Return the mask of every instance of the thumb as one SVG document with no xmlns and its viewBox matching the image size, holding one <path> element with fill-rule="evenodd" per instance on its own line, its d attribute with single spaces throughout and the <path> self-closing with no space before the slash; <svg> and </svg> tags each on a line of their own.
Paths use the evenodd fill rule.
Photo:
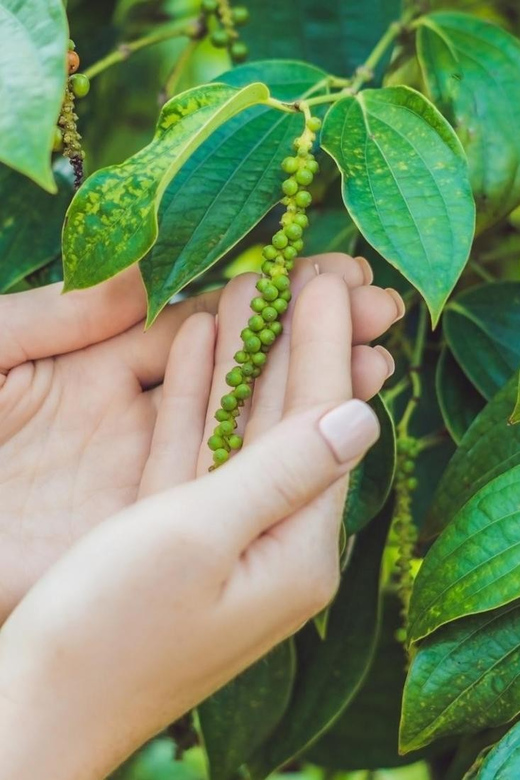
<svg viewBox="0 0 520 780">
<path fill-rule="evenodd" d="M 245 449 L 226 465 L 207 477 L 214 480 L 212 496 L 215 510 L 222 500 L 228 520 L 244 544 L 248 544 L 263 532 L 311 501 L 354 467 L 379 437 L 380 429 L 377 417 L 370 407 L 360 400 L 352 399 L 334 408 L 319 406 L 287 417 Z"/>
</svg>

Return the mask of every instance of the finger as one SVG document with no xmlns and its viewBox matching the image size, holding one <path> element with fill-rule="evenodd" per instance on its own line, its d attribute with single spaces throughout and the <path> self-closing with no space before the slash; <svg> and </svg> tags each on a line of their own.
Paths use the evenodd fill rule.
<svg viewBox="0 0 520 780">
<path fill-rule="evenodd" d="M 6 373 L 12 368 L 26 361 L 66 353 L 99 342 L 125 330 L 141 319 L 146 312 L 146 297 L 137 266 L 133 267 L 105 283 L 94 288 L 61 295 L 62 285 L 56 284 L 26 292 L 0 296 L 0 372 Z"/>
<path fill-rule="evenodd" d="M 185 482 L 195 477 L 197 461 L 202 439 L 213 370 L 215 335 L 215 319 L 207 313 L 198 313 L 188 318 L 181 327 L 170 351 L 150 453 L 144 472 L 140 490 L 140 498 L 156 493 Z"/>
<path fill-rule="evenodd" d="M 352 397 L 350 360 L 352 339 L 349 289 L 342 279 L 332 274 L 325 274 L 318 277 L 305 287 L 296 303 L 293 318 L 290 361 L 284 407 L 284 412 L 290 414 L 313 405 L 322 403 L 337 404 Z"/>
<path fill-rule="evenodd" d="M 352 380 L 354 397 L 367 402 L 378 393 L 388 378 L 394 373 L 395 363 L 390 353 L 381 346 L 372 347 L 362 345 L 352 348 Z"/>
<path fill-rule="evenodd" d="M 240 335 L 252 313 L 250 309 L 250 302 L 255 293 L 255 285 L 258 278 L 256 274 L 249 273 L 236 277 L 227 285 L 222 294 L 219 304 L 217 322 L 217 338 L 213 379 L 209 400 L 205 427 L 204 440 L 209 438 L 217 424 L 214 417 L 215 411 L 219 408 L 221 397 L 230 390 L 225 381 L 226 374 L 235 366 L 234 354 L 243 346 Z M 207 471 L 212 462 L 211 454 L 206 446 L 201 448 L 197 472 L 201 474 Z M 247 422 L 248 412 L 251 403 L 247 400 L 242 408 L 238 422 L 237 433 L 241 436 Z"/>
<path fill-rule="evenodd" d="M 385 290 L 375 287 L 362 286 L 351 291 L 351 312 L 353 327 L 353 341 L 355 345 L 368 343 L 382 335 L 394 323 L 402 318 L 405 313 L 405 307 L 402 298 L 396 291 L 389 289 Z"/>
</svg>

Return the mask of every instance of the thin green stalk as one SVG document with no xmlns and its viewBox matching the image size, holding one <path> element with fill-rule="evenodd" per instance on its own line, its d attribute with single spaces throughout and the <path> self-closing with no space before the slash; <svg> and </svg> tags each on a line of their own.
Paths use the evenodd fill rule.
<svg viewBox="0 0 520 780">
<path fill-rule="evenodd" d="M 412 389 L 412 395 L 403 414 L 403 416 L 397 427 L 397 430 L 400 437 L 404 438 L 408 436 L 408 425 L 420 401 L 422 390 L 422 386 L 421 371 L 426 340 L 428 323 L 428 315 L 425 304 L 421 302 L 419 312 L 419 320 L 418 324 L 415 344 L 410 367 L 410 374 Z"/>
<path fill-rule="evenodd" d="M 184 37 L 193 38 L 200 37 L 201 33 L 197 27 L 198 19 L 184 20 L 174 22 L 170 25 L 162 27 L 155 31 L 133 41 L 122 43 L 113 51 L 96 62 L 83 72 L 90 80 L 109 68 L 126 60 L 133 54 L 138 51 L 176 37 Z"/>
<path fill-rule="evenodd" d="M 187 45 L 174 65 L 166 81 L 163 89 L 161 93 L 159 101 L 161 105 L 174 95 L 176 91 L 178 83 L 182 75 L 182 72 L 197 48 L 200 40 L 192 39 Z"/>
</svg>

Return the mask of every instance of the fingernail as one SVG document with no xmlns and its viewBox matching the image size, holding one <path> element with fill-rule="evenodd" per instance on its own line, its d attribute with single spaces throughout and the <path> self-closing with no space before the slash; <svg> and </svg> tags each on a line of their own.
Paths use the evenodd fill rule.
<svg viewBox="0 0 520 780">
<path fill-rule="evenodd" d="M 322 435 L 328 444 L 339 463 L 343 463 L 360 458 L 378 440 L 380 433 L 380 428 L 378 418 L 369 406 L 360 400 L 353 399 L 337 407 L 324 415 L 319 422 L 319 428 Z"/>
<path fill-rule="evenodd" d="M 404 302 L 401 296 L 397 291 L 392 288 L 386 288 L 385 290 L 390 296 L 396 304 L 397 314 L 394 320 L 394 322 L 398 321 L 404 317 L 406 311 Z"/>
<path fill-rule="evenodd" d="M 380 345 L 373 346 L 373 349 L 380 353 L 385 360 L 387 364 L 388 368 L 387 378 L 393 375 L 395 371 L 395 362 L 391 354 L 387 349 Z"/>
<path fill-rule="evenodd" d="M 373 271 L 369 263 L 363 256 L 358 256 L 353 259 L 357 262 L 361 269 L 363 274 L 364 282 L 366 285 L 370 285 L 373 281 L 374 277 Z"/>
</svg>

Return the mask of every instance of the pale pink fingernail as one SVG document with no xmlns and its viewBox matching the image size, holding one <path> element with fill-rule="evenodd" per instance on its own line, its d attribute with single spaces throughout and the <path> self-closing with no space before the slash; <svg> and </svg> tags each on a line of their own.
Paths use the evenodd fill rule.
<svg viewBox="0 0 520 780">
<path fill-rule="evenodd" d="M 353 399 L 342 404 L 324 415 L 319 422 L 319 430 L 333 452 L 337 460 L 341 463 L 359 459 L 378 440 L 380 433 L 379 419 L 367 404 L 357 399 Z"/>
<path fill-rule="evenodd" d="M 391 354 L 387 349 L 380 345 L 377 345 L 372 348 L 375 350 L 382 356 L 387 364 L 388 369 L 387 378 L 393 375 L 395 371 L 395 362 Z"/>
<path fill-rule="evenodd" d="M 354 259 L 358 264 L 361 268 L 363 274 L 364 280 L 365 285 L 369 285 L 373 282 L 374 276 L 373 271 L 370 264 L 367 259 L 361 256 L 354 257 Z"/>
<path fill-rule="evenodd" d="M 399 293 L 395 289 L 391 288 L 386 288 L 385 291 L 392 298 L 395 303 L 397 312 L 394 321 L 395 322 L 403 318 L 406 312 L 405 305 L 403 299 Z"/>
</svg>

